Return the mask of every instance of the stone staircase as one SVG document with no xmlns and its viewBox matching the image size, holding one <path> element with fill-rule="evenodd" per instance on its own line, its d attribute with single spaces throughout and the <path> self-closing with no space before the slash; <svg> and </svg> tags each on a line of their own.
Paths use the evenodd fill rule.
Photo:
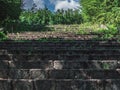
<svg viewBox="0 0 120 90">
<path fill-rule="evenodd" d="M 120 43 L 116 41 L 112 41 L 82 40 L 78 40 L 70 41 L 62 40 L 58 42 L 46 41 L 48 42 L 41 42 L 33 40 L 33 41 L 20 42 L 12 41 L 6 41 L 0 42 L 0 90 L 120 90 Z"/>
</svg>

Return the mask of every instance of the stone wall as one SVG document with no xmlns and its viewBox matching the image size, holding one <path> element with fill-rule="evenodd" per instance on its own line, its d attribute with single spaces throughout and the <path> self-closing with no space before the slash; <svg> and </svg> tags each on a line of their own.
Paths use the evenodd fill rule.
<svg viewBox="0 0 120 90">
<path fill-rule="evenodd" d="M 53 42 L 41 42 L 37 41 L 19 42 L 10 41 L 0 42 L 0 90 L 119 90 L 120 88 L 120 56 L 120 43 L 115 41 L 101 41 L 81 40 L 67 41 L 63 40 L 65 41 Z"/>
</svg>

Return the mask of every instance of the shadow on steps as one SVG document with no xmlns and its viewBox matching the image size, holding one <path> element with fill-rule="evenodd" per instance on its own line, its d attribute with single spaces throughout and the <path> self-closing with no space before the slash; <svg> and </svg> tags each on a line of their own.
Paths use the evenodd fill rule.
<svg viewBox="0 0 120 90">
<path fill-rule="evenodd" d="M 116 41 L 108 40 L 110 41 L 88 40 L 65 40 L 61 39 L 57 40 L 56 39 L 52 40 L 47 39 L 49 40 L 38 41 L 40 40 L 20 41 L 4 41 L 0 42 L 0 79 L 1 77 L 0 84 L 0 90 L 54 90 L 119 90 L 120 86 L 120 69 L 119 71 L 120 65 L 120 57 L 119 53 L 120 49 L 120 43 Z"/>
</svg>

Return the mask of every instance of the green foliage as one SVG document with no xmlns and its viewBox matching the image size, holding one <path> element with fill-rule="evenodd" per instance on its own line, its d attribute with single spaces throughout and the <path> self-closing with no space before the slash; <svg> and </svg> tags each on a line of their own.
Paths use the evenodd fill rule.
<svg viewBox="0 0 120 90">
<path fill-rule="evenodd" d="M 0 0 L 0 8 L 1 14 L 0 15 L 0 19 L 4 20 L 5 19 L 8 17 L 12 19 L 18 19 L 19 16 L 21 11 L 21 0 Z"/>
<path fill-rule="evenodd" d="M 97 33 L 100 34 L 110 34 L 114 35 L 117 34 L 118 30 L 116 29 L 118 28 L 113 25 L 107 25 L 107 29 L 104 29 L 100 28 Z"/>
<path fill-rule="evenodd" d="M 103 69 L 110 69 L 110 64 L 105 63 L 101 65 L 103 66 Z"/>
<path fill-rule="evenodd" d="M 114 37 L 115 37 L 115 36 L 118 32 L 117 27 L 116 27 L 113 25 L 107 25 L 107 29 L 100 29 L 96 32 L 94 33 L 99 34 L 101 34 L 101 37 L 99 38 L 104 39 L 110 39 Z"/>
<path fill-rule="evenodd" d="M 119 0 L 80 0 L 80 2 L 82 6 L 82 16 L 84 20 L 84 22 L 88 22 L 88 21 L 92 22 L 91 21 L 95 23 L 96 22 L 102 23 L 106 24 L 104 23 L 114 24 L 116 25 L 120 23 L 120 7 Z"/>
<path fill-rule="evenodd" d="M 89 34 L 93 34 L 99 36 L 95 39 L 110 39 L 115 38 L 115 37 L 118 33 L 117 27 L 116 26 L 111 24 L 112 25 L 109 24 L 101 26 L 101 23 L 99 26 L 99 24 L 85 23 L 83 24 L 81 24 L 80 27 L 81 27 L 76 33 L 76 34 L 83 35 Z"/>
<path fill-rule="evenodd" d="M 7 11 L 7 6 L 4 0 L 0 0 L 0 20 L 3 20 L 7 17 L 7 13 L 6 15 Z"/>
<path fill-rule="evenodd" d="M 98 32 L 99 28 L 100 30 L 99 24 L 89 23 L 88 22 L 86 23 L 80 24 L 79 28 L 80 26 L 79 30 L 76 31 L 76 34 L 97 34 L 94 32 Z"/>
<path fill-rule="evenodd" d="M 1 11 L 0 16 L 0 25 L 1 27 L 5 27 L 9 25 L 8 29 L 9 27 L 9 29 L 13 28 L 13 25 L 12 24 L 17 20 L 18 20 L 20 14 L 22 10 L 21 7 L 21 0 L 0 0 L 0 13 Z"/>
<path fill-rule="evenodd" d="M 80 0 L 80 4 L 82 5 L 82 15 L 85 22 L 88 21 L 92 21 L 97 14 L 98 16 L 98 12 L 100 12 L 100 8 L 101 9 L 99 5 L 100 5 L 100 1 L 98 0 Z M 99 7 L 99 8 L 98 9 L 98 7 Z"/>
<path fill-rule="evenodd" d="M 65 11 L 63 10 L 59 10 L 56 12 L 52 12 L 47 9 L 42 9 L 35 12 L 29 11 L 23 11 L 20 16 L 20 21 L 26 23 L 30 25 L 33 24 L 31 25 L 35 24 L 46 25 L 61 24 L 80 24 L 82 21 L 82 17 L 79 11 L 79 10 L 74 11 L 72 10 Z"/>
<path fill-rule="evenodd" d="M 19 19 L 12 19 L 9 17 L 7 17 L 4 21 L 4 25 L 9 32 L 18 31 L 41 31 L 46 28 L 43 27 L 46 25 L 62 24 L 78 24 L 82 23 L 82 17 L 80 13 L 79 14 L 79 10 L 74 11 L 72 10 L 65 11 L 63 10 L 59 10 L 56 12 L 52 12 L 46 8 L 44 9 L 43 9 L 36 11 L 22 11 L 19 17 Z"/>
<path fill-rule="evenodd" d="M 18 32 L 29 31 L 40 31 L 51 30 L 49 29 L 46 27 L 45 26 L 45 25 L 32 24 L 30 23 L 31 24 L 24 22 L 22 22 L 18 20 L 14 20 L 8 19 L 7 21 L 6 19 L 5 27 L 7 31 L 13 33 L 14 31 L 14 33 Z"/>
<path fill-rule="evenodd" d="M 7 38 L 7 37 L 1 30 L 0 32 L 0 41 L 8 39 Z"/>
</svg>

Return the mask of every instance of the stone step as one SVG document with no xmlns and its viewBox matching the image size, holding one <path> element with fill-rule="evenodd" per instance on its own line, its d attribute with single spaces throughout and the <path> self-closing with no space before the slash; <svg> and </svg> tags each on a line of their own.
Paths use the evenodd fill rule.
<svg viewBox="0 0 120 90">
<path fill-rule="evenodd" d="M 9 69 L 10 65 L 9 67 L 9 63 L 8 60 L 2 60 L 4 61 L 0 61 L 0 69 Z"/>
<path fill-rule="evenodd" d="M 73 34 L 69 35 L 65 34 L 60 33 L 62 34 L 56 34 L 55 36 L 51 34 L 45 35 L 47 34 L 35 35 L 36 34 L 32 35 L 27 35 L 25 36 L 21 35 L 17 36 L 19 35 L 16 35 L 12 36 L 14 35 L 10 36 L 9 34 L 8 38 L 11 40 L 39 40 L 43 38 L 47 38 L 51 40 L 50 38 L 52 37 L 53 38 L 60 38 L 57 40 L 53 40 L 58 42 L 60 39 L 69 40 L 86 40 L 90 39 L 88 40 L 97 39 L 99 40 L 100 38 L 101 40 L 103 35 L 102 34 L 96 35 L 79 35 L 75 36 L 77 35 L 71 35 Z M 119 39 L 119 37 L 112 37 L 114 38 L 109 38 L 112 39 Z M 46 42 L 48 40 L 43 40 L 43 42 Z"/>
<path fill-rule="evenodd" d="M 53 42 L 49 43 L 40 43 L 36 44 L 38 43 L 32 43 L 34 44 L 30 43 L 32 44 L 27 43 L 29 44 L 25 43 L 22 43 L 24 44 L 20 43 L 14 44 L 16 43 L 11 44 L 7 43 L 9 44 L 4 44 L 0 43 L 0 48 L 4 47 L 2 48 L 7 47 L 44 47 L 42 46 L 47 47 L 64 47 L 62 46 L 67 47 L 90 47 L 88 48 L 93 47 L 113 47 L 111 46 L 116 47 L 120 47 L 120 43 L 81 43 L 83 42 L 79 43 L 73 43 L 75 42 L 71 43 L 66 43 L 68 42 L 64 43 L 58 43 L 60 42 L 56 43 L 51 43 Z"/>
<path fill-rule="evenodd" d="M 51 60 L 75 60 L 73 61 L 78 60 L 119 60 L 120 59 L 120 55 L 118 54 L 115 55 L 111 54 L 105 54 L 107 55 L 101 54 L 88 54 L 90 55 L 86 54 L 72 55 L 60 55 L 50 54 L 52 55 L 48 54 L 44 55 L 39 54 L 31 55 L 20 55 L 22 54 L 18 55 L 20 54 L 16 55 L 18 54 L 12 56 L 12 60 L 16 61 L 20 61 L 18 60 L 23 61 L 37 61 L 48 60 L 46 61 Z"/>
<path fill-rule="evenodd" d="M 106 70 L 104 69 L 116 69 L 120 68 L 120 61 L 114 61 L 116 60 L 110 61 L 103 60 L 102 62 L 102 60 L 100 61 L 93 60 L 89 61 L 59 61 L 57 60 L 53 62 L 53 68 L 58 70 L 65 69 L 98 69 L 98 70 L 102 69 Z"/>
<path fill-rule="evenodd" d="M 112 79 L 110 78 L 115 79 L 119 79 L 120 77 L 120 70 L 119 69 L 117 70 L 84 70 L 86 69 L 80 70 L 74 70 L 70 69 L 72 70 L 52 70 L 48 72 L 48 78 L 52 79 L 50 78 L 55 79 Z"/>
<path fill-rule="evenodd" d="M 7 55 L 0 55 L 0 60 L 7 60 L 12 61 L 10 60 L 19 61 L 43 61 L 47 60 L 45 61 L 54 60 L 64 60 L 62 61 L 73 60 L 75 61 L 78 60 L 76 61 L 81 60 L 79 61 L 86 60 L 119 60 L 120 58 L 120 54 L 114 54 L 116 55 L 112 54 L 73 54 L 69 55 L 71 54 L 65 54 L 67 55 L 63 54 L 59 55 L 53 54 L 31 54 L 33 55 L 25 54 L 9 54 Z"/>
<path fill-rule="evenodd" d="M 30 48 L 34 48 L 32 49 L 37 48 L 45 48 L 43 47 L 50 48 L 87 48 L 85 49 L 89 48 L 87 49 L 93 48 L 97 48 L 95 49 L 100 48 L 120 48 L 120 44 L 114 44 L 116 45 L 110 44 L 106 44 L 102 45 L 96 44 L 65 44 L 61 45 L 57 44 L 59 45 L 55 44 L 57 45 L 52 45 L 48 44 L 47 46 L 47 44 L 43 44 L 42 46 L 42 44 L 32 45 L 31 44 L 27 45 L 16 45 L 12 44 L 14 45 L 8 45 L 10 44 L 6 45 L 2 44 L 4 45 L 0 45 L 0 49 L 4 49 L 15 48 L 24 48 L 22 49 L 27 48 L 25 49 Z"/>
<path fill-rule="evenodd" d="M 45 48 L 37 49 L 19 49 L 21 48 L 17 49 L 12 48 L 8 50 L 0 50 L 0 55 L 15 54 L 32 54 L 30 55 L 35 54 L 43 54 L 41 55 L 48 54 L 63 55 L 74 55 L 77 54 L 75 55 L 82 54 L 114 54 L 112 55 L 119 54 L 120 53 L 120 49 L 59 49 L 61 48 L 57 49 L 49 49 Z"/>
<path fill-rule="evenodd" d="M 10 61 L 8 62 L 9 64 L 9 69 L 44 69 L 49 70 L 47 69 L 51 70 L 54 69 L 54 65 L 53 61 L 34 61 L 30 62 L 22 61 L 24 62 L 14 61 Z"/>
<path fill-rule="evenodd" d="M 83 49 L 88 50 L 93 50 L 91 49 L 95 50 L 99 49 L 97 50 L 108 50 L 106 49 L 110 50 L 108 49 L 112 50 L 116 49 L 114 50 L 119 49 L 120 49 L 120 46 L 109 46 L 111 47 L 107 46 L 103 47 L 105 46 L 96 46 L 98 45 L 94 46 L 89 45 L 87 46 L 79 46 L 81 45 L 77 46 L 74 46 L 74 45 L 70 47 L 68 46 L 63 46 L 65 45 L 61 46 L 60 47 L 58 46 L 46 46 L 48 47 L 44 46 L 35 47 L 27 46 L 29 47 L 23 46 L 12 46 L 14 47 L 10 46 L 5 46 L 7 47 L 4 46 L 0 47 L 0 50 L 5 50 L 3 49 L 8 50 L 48 50 L 46 49 L 51 50 L 56 50 L 54 49 L 59 50 L 72 50 L 76 49 L 74 50 L 79 49 L 77 50 L 81 49 L 79 50 Z"/>
<path fill-rule="evenodd" d="M 23 61 L 24 62 L 16 61 L 12 61 L 6 62 L 10 64 L 6 65 L 7 66 L 9 65 L 10 70 L 11 69 L 15 69 L 13 68 L 18 69 L 51 69 L 49 70 L 58 69 L 58 70 L 65 69 L 99 69 L 97 70 L 104 69 L 116 69 L 120 68 L 120 61 L 114 60 L 108 60 L 110 61 L 104 60 L 98 61 L 94 60 L 88 61 L 62 61 L 57 60 L 53 61 L 47 61 L 49 62 L 45 61 L 38 61 L 34 62 L 36 61 L 29 62 Z M 3 62 L 2 63 L 0 61 L 1 68 L 0 66 L 1 70 L 3 68 L 7 69 L 6 68 Z"/>
<path fill-rule="evenodd" d="M 21 46 L 28 47 L 43 47 L 41 46 L 49 47 L 60 46 L 58 47 L 64 46 L 68 47 L 69 46 L 70 47 L 75 46 L 79 47 L 77 46 L 86 46 L 84 47 L 89 46 L 94 46 L 92 47 L 97 46 L 120 46 L 120 43 L 112 43 L 108 42 L 104 43 L 100 42 L 102 43 L 98 42 L 74 42 L 76 43 L 72 42 L 63 42 L 65 43 L 57 42 L 59 43 L 55 42 L 57 43 L 53 42 L 48 42 L 44 43 L 46 42 L 43 42 L 39 43 L 41 42 L 37 43 L 31 43 L 33 42 L 30 43 L 26 42 L 22 43 L 24 42 L 20 42 L 14 43 L 15 42 L 11 43 L 4 43 L 0 42 L 0 47 L 16 47 L 14 46 L 21 47 Z"/>
<path fill-rule="evenodd" d="M 106 70 L 100 70 L 84 69 L 69 69 L 55 70 L 51 70 L 35 69 L 1 69 L 0 72 L 0 78 L 7 79 L 30 79 L 41 80 L 46 79 L 44 80 L 49 79 L 120 79 L 120 69 Z"/>
<path fill-rule="evenodd" d="M 9 60 L 7 61 L 12 60 L 12 55 L 10 54 L 3 55 L 5 54 L 1 55 L 0 56 L 0 61 L 3 60 L 3 61 L 6 60 L 4 61 Z"/>
<path fill-rule="evenodd" d="M 0 80 L 0 89 L 3 90 L 9 90 L 7 89 L 12 90 L 119 90 L 120 88 L 120 80 L 118 79 L 107 79 L 103 80 L 99 79 L 93 79 L 81 80 L 77 79 L 79 80 L 68 79 L 70 80 L 63 79 L 61 80 Z"/>
<path fill-rule="evenodd" d="M 46 45 L 49 44 L 47 45 L 52 44 L 64 44 L 62 45 L 67 44 L 100 44 L 101 45 L 106 44 L 110 44 L 115 45 L 116 44 L 120 44 L 120 42 L 115 40 L 64 40 L 60 39 L 62 40 L 58 40 L 58 42 L 54 42 L 54 39 L 53 41 L 49 41 L 49 40 L 45 42 L 42 42 L 38 40 L 29 40 L 23 41 L 25 40 L 21 41 L 16 41 L 10 40 L 2 41 L 1 40 L 0 45 L 4 45 L 2 44 L 7 45 L 9 45 L 7 44 L 12 45 L 33 45 L 46 44 Z"/>
<path fill-rule="evenodd" d="M 120 46 L 104 46 L 106 47 L 102 46 L 92 46 L 88 45 L 90 46 L 70 46 L 72 47 L 66 46 L 59 46 L 61 47 L 57 46 L 49 46 L 45 47 L 47 46 L 33 47 L 29 46 L 27 47 L 21 46 L 7 47 L 2 46 L 4 47 L 0 47 L 0 51 L 9 50 L 27 50 L 25 51 L 30 50 L 28 51 L 32 50 L 30 51 L 37 50 L 120 50 Z"/>
<path fill-rule="evenodd" d="M 92 60 L 88 61 L 90 60 L 82 61 L 58 61 L 60 60 L 51 61 L 53 60 L 49 61 L 28 61 L 30 62 L 24 61 L 9 61 L 5 60 L 7 61 L 0 61 L 0 69 L 15 69 L 13 68 L 18 69 L 47 69 L 51 70 L 56 69 L 60 70 L 63 69 L 99 69 L 97 70 L 106 69 L 119 69 L 120 67 L 120 61 L 116 60 L 103 60 L 99 61 L 95 60 Z"/>
</svg>

